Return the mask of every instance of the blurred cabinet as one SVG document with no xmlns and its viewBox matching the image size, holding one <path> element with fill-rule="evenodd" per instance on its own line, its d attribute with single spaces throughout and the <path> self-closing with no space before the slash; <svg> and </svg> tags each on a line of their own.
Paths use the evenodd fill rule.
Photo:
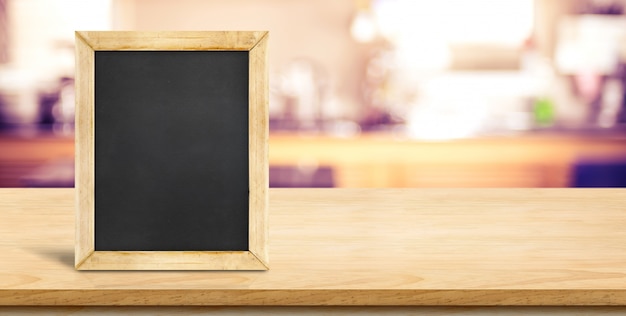
<svg viewBox="0 0 626 316">
<path fill-rule="evenodd" d="M 305 165 L 330 167 L 333 171 L 335 186 L 340 187 L 569 187 L 572 181 L 573 166 L 577 160 L 589 157 L 626 157 L 626 137 L 609 137 L 552 135 L 480 138 L 432 142 L 418 141 L 381 134 L 360 136 L 353 138 L 337 138 L 325 136 L 308 136 L 289 134 L 271 134 L 270 139 L 270 165 Z"/>
<path fill-rule="evenodd" d="M 0 136 L 0 187 L 16 187 L 31 186 L 28 182 L 37 177 L 43 172 L 49 174 L 50 168 L 54 169 L 54 166 L 66 166 L 73 163 L 74 155 L 74 137 L 38 136 L 28 137 L 6 136 Z M 63 174 L 59 179 L 50 179 L 48 183 L 57 183 L 67 186 L 67 175 Z"/>
</svg>

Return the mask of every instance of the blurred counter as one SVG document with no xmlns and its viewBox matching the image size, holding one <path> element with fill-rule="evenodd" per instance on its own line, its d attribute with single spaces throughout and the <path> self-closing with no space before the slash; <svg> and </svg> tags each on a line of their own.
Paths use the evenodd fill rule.
<svg viewBox="0 0 626 316">
<path fill-rule="evenodd" d="M 270 135 L 270 165 L 290 165 L 311 172 L 317 168 L 330 168 L 333 172 L 334 186 L 339 187 L 568 187 L 574 185 L 576 165 L 582 161 L 626 161 L 626 134 L 524 134 L 516 136 L 490 137 L 430 142 L 415 140 L 383 133 L 367 134 L 349 138 L 340 138 L 318 135 L 276 134 Z"/>
<path fill-rule="evenodd" d="M 490 137 L 441 141 L 421 141 L 386 133 L 368 133 L 345 138 L 322 135 L 272 132 L 270 136 L 269 150 L 270 178 L 278 176 L 288 167 L 299 172 L 298 186 L 303 187 L 309 186 L 306 177 L 321 179 L 330 186 L 341 187 L 568 187 L 574 184 L 577 163 L 588 161 L 626 161 L 626 134 L 564 134 L 554 133 Z M 49 134 L 24 135 L 0 134 L 0 187 L 64 187 L 73 186 L 74 137 Z M 279 182 L 273 181 L 270 185 L 276 187 Z"/>
<path fill-rule="evenodd" d="M 0 135 L 0 187 L 72 187 L 74 179 L 73 171 L 74 153 L 74 135 L 62 136 L 46 133 L 27 135 L 5 133 Z"/>
</svg>

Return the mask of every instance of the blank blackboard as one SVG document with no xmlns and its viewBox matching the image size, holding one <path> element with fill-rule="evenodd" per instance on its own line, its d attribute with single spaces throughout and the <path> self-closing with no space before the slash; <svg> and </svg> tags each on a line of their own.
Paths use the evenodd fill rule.
<svg viewBox="0 0 626 316">
<path fill-rule="evenodd" d="M 77 172 L 76 187 L 78 196 L 76 262 L 77 269 L 93 270 L 240 269 L 267 270 L 267 78 L 265 50 L 267 32 L 77 32 Z"/>
<path fill-rule="evenodd" d="M 95 54 L 95 250 L 119 251 L 154 250 L 166 251 L 181 250 L 248 250 L 248 52 L 204 51 L 173 52 L 169 51 L 100 51 Z"/>
</svg>

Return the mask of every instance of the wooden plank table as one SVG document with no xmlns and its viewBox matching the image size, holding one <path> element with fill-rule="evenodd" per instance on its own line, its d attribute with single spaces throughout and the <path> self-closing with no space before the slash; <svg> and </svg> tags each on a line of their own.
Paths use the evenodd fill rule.
<svg viewBox="0 0 626 316">
<path fill-rule="evenodd" d="M 109 271 L 74 271 L 74 189 L 0 189 L 0 305 L 9 306 L 43 305 L 76 306 L 230 305 L 307 306 L 417 305 L 432 306 L 626 306 L 626 196 L 621 189 L 452 189 L 270 189 L 270 272 L 228 272 L 206 271 L 179 272 Z"/>
</svg>

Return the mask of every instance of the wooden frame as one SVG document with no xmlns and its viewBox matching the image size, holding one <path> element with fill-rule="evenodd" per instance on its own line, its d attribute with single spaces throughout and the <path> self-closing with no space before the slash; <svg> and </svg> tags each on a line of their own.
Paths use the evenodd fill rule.
<svg viewBox="0 0 626 316">
<path fill-rule="evenodd" d="M 76 174 L 75 178 L 76 198 L 75 267 L 79 270 L 268 270 L 268 264 L 268 123 L 268 111 L 267 32 L 76 32 Z M 97 50 L 116 51 L 129 50 L 158 51 L 203 50 L 245 51 L 249 52 L 249 187 L 249 251 L 95 251 L 94 224 L 95 155 L 94 142 L 94 115 L 95 99 L 94 94 L 95 54 Z"/>
</svg>

